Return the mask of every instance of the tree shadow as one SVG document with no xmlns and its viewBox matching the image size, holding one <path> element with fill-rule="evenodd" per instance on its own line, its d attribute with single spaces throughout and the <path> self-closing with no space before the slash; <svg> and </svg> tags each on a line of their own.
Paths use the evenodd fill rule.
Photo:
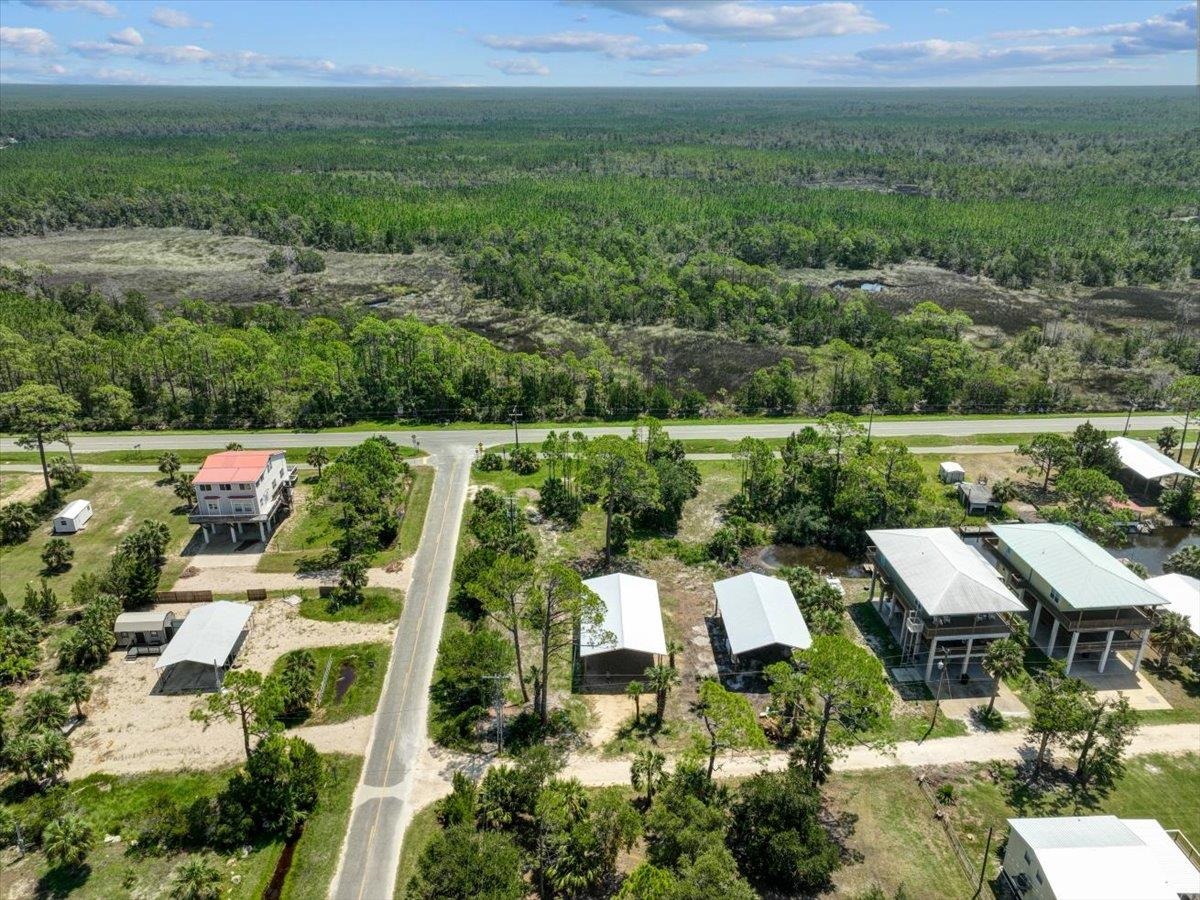
<svg viewBox="0 0 1200 900">
<path fill-rule="evenodd" d="M 51 898 L 62 898 L 68 896 L 81 888 L 91 876 L 92 869 L 89 864 L 85 863 L 80 866 L 56 866 L 45 873 L 37 882 L 35 896 L 40 900 Z"/>
</svg>

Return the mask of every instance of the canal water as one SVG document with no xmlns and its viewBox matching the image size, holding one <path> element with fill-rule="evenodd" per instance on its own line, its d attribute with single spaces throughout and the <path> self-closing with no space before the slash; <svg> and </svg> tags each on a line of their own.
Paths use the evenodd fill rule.
<svg viewBox="0 0 1200 900">
<path fill-rule="evenodd" d="M 1157 529 L 1154 533 L 1146 535 L 1140 534 L 1131 535 L 1129 543 L 1123 546 L 1107 548 L 1113 556 L 1130 560 L 1144 565 L 1152 576 L 1163 574 L 1163 563 L 1172 553 L 1186 546 L 1200 546 L 1200 530 L 1181 527 L 1166 527 Z"/>
</svg>

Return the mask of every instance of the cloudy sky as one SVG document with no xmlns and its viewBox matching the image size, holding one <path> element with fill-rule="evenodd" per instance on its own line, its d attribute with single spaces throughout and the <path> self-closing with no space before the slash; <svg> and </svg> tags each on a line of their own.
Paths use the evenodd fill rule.
<svg viewBox="0 0 1200 900">
<path fill-rule="evenodd" d="M 777 2 L 773 0 L 407 0 L 403 2 L 233 2 L 143 2 L 139 0 L 0 0 L 0 79 L 9 82 L 268 85 L 360 85 L 715 86 L 1196 84 L 1197 10 L 1196 0 L 1124 0 L 1120 2 L 955 2 L 951 0 L 876 2 Z"/>
</svg>

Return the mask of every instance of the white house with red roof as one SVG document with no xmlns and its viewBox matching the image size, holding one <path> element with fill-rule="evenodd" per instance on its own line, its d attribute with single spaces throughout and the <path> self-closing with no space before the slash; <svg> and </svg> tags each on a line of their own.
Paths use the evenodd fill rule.
<svg viewBox="0 0 1200 900">
<path fill-rule="evenodd" d="M 197 505 L 189 515 L 189 521 L 201 525 L 206 545 L 219 526 L 229 526 L 231 541 L 237 541 L 246 525 L 257 525 L 260 537 L 264 542 L 283 508 L 290 506 L 292 490 L 296 477 L 296 468 L 287 466 L 285 454 L 283 450 L 239 450 L 221 452 L 209 456 L 192 481 Z"/>
</svg>

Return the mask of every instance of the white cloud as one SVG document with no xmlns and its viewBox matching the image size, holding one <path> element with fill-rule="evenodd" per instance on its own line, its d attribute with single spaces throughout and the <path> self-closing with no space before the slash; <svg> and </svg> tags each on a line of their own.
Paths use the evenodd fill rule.
<svg viewBox="0 0 1200 900">
<path fill-rule="evenodd" d="M 127 27 L 109 34 L 109 40 L 114 43 L 129 46 L 140 46 L 144 44 L 144 40 L 141 34 L 133 27 Z"/>
<path fill-rule="evenodd" d="M 1197 19 L 1197 7 L 1193 4 L 1180 7 L 1169 13 L 1134 22 L 1128 22 L 1082 27 L 1078 26 L 999 32 L 992 35 L 995 40 L 1034 40 L 1046 38 L 1071 39 L 1095 37 L 1114 37 L 1113 48 L 1120 55 L 1146 55 L 1196 49 Z"/>
<path fill-rule="evenodd" d="M 441 79 L 416 69 L 402 67 L 366 64 L 341 65 L 324 58 L 278 56 L 247 51 L 214 57 L 212 64 L 236 77 L 248 79 L 267 78 L 282 74 L 296 75 L 313 80 L 352 84 L 381 84 L 405 86 L 414 86 L 440 83 Z"/>
<path fill-rule="evenodd" d="M 197 19 L 186 12 L 166 7 L 156 7 L 150 17 L 151 22 L 159 27 L 171 29 L 202 28 L 208 28 L 212 24 Z"/>
<path fill-rule="evenodd" d="M 0 26 L 0 45 L 16 53 L 27 55 L 45 55 L 54 53 L 57 49 L 51 35 L 43 29 L 28 27 L 18 27 Z"/>
<path fill-rule="evenodd" d="M 91 78 L 98 82 L 117 84 L 159 84 L 164 83 L 148 73 L 128 68 L 119 68 L 101 67 L 90 73 Z"/>
<path fill-rule="evenodd" d="M 509 60 L 490 60 L 486 62 L 488 66 L 510 76 L 537 76 L 544 77 L 550 75 L 550 68 L 533 57 L 521 57 Z"/>
<path fill-rule="evenodd" d="M 589 31 L 569 31 L 537 35 L 512 35 L 508 36 L 488 35 L 482 38 L 482 43 L 494 49 L 545 53 L 568 52 L 597 53 L 613 59 L 632 60 L 662 60 L 693 56 L 706 52 L 709 46 L 702 43 L 672 44 L 647 44 L 639 36 L 628 34 L 617 34 Z"/>
<path fill-rule="evenodd" d="M 592 0 L 594 5 L 633 15 L 656 18 L 677 31 L 715 39 L 747 41 L 781 41 L 807 38 L 867 34 L 884 30 L 888 27 L 876 19 L 858 3 L 838 2 L 807 4 L 777 4 L 748 2 L 744 0 L 724 0 L 720 3 L 698 0 Z"/>
<path fill-rule="evenodd" d="M 936 7 L 933 11 L 936 15 L 943 16 L 947 16 L 952 14 L 952 12 L 949 8 L 945 7 Z"/>
<path fill-rule="evenodd" d="M 33 8 L 49 10 L 59 12 L 80 11 L 107 18 L 113 18 L 118 16 L 119 12 L 115 6 L 105 0 L 23 0 L 24 5 Z"/>
<path fill-rule="evenodd" d="M 195 64 L 212 60 L 216 56 L 213 52 L 195 45 L 171 46 L 159 46 L 108 41 L 109 42 L 75 42 L 70 45 L 71 51 L 86 58 L 97 59 L 113 57 L 128 57 L 163 65 Z"/>
<path fill-rule="evenodd" d="M 14 75 L 29 79 L 53 80 L 68 74 L 68 70 L 60 64 L 34 60 L 24 60 L 20 61 L 4 60 L 0 68 L 0 80 L 5 80 L 9 77 Z"/>
</svg>

